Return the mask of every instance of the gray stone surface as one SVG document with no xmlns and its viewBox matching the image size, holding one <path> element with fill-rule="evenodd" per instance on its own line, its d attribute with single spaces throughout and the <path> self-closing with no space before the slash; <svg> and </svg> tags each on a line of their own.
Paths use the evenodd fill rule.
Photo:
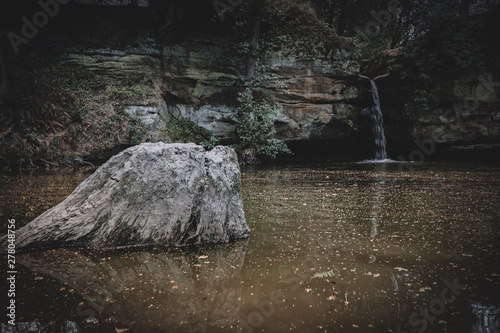
<svg viewBox="0 0 500 333">
<path fill-rule="evenodd" d="M 165 113 L 163 109 L 167 107 L 162 105 L 161 107 L 151 106 L 127 106 L 123 111 L 132 117 L 136 117 L 147 130 L 154 131 L 158 131 L 163 129 L 166 123 L 163 113 Z"/>
<path fill-rule="evenodd" d="M 199 126 L 204 128 L 221 138 L 233 138 L 236 123 L 231 119 L 237 112 L 235 101 L 240 88 L 245 59 L 228 53 L 224 41 L 207 37 L 166 46 L 159 53 L 159 44 L 152 38 L 142 38 L 135 42 L 141 47 L 126 47 L 122 50 L 88 48 L 83 50 L 69 49 L 67 63 L 85 68 L 90 71 L 109 77 L 125 77 L 132 74 L 141 77 L 161 77 L 169 93 L 178 99 L 174 102 L 167 101 L 168 112 L 175 118 L 189 119 Z M 365 102 L 370 104 L 369 85 L 354 74 L 359 71 L 358 65 L 351 59 L 335 62 L 325 58 L 310 59 L 278 53 L 263 60 L 263 65 L 274 78 L 263 83 L 260 87 L 278 107 L 279 112 L 275 121 L 277 136 L 285 140 L 308 140 L 342 138 L 346 135 L 345 127 L 339 120 L 357 125 L 359 106 Z M 163 129 L 154 124 L 156 117 L 151 114 L 146 114 L 140 119 L 147 124 L 146 128 L 151 131 Z M 349 106 L 346 111 L 338 114 L 337 109 L 345 104 Z M 161 103 L 162 94 L 156 102 Z"/>
<path fill-rule="evenodd" d="M 245 238 L 250 234 L 245 220 L 240 192 L 240 172 L 235 152 L 231 148 L 219 146 L 208 152 L 194 144 L 145 143 L 128 149 L 113 157 L 77 187 L 73 193 L 61 203 L 47 211 L 16 232 L 16 249 L 31 248 L 48 248 L 68 246 L 79 246 L 97 249 L 105 249 L 131 245 L 156 244 L 178 246 L 211 242 L 226 242 L 232 239 Z M 6 237 L 0 242 L 6 250 Z"/>
</svg>

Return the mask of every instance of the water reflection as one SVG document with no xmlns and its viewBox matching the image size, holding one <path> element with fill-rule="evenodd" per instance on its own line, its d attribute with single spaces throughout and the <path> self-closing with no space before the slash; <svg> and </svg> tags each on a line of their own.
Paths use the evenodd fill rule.
<svg viewBox="0 0 500 333">
<path fill-rule="evenodd" d="M 500 289 L 497 268 L 486 263 L 498 262 L 498 225 L 492 215 L 499 208 L 492 193 L 499 189 L 498 171 L 471 173 L 469 169 L 461 170 L 421 169 L 416 172 L 403 172 L 397 165 L 379 164 L 354 166 L 341 165 L 307 168 L 295 168 L 246 169 L 244 180 L 244 195 L 247 217 L 253 232 L 243 276 L 250 275 L 249 281 L 275 281 L 273 287 L 282 291 L 285 298 L 283 305 L 274 309 L 272 320 L 265 321 L 260 327 L 271 331 L 284 332 L 288 330 L 309 331 L 348 331 L 367 330 L 403 332 L 423 329 L 427 332 L 456 331 L 471 331 L 474 320 L 469 296 L 486 298 L 498 308 L 498 297 L 492 298 L 486 288 Z M 447 280 L 467 284 L 467 291 L 432 320 L 428 321 L 420 315 L 420 309 L 437 302 Z M 256 307 L 242 307 L 243 317 Z M 262 286 L 260 292 L 265 295 L 274 289 Z M 273 262 L 268 265 L 259 265 L 259 260 Z M 254 301 L 266 300 L 262 296 Z M 252 273 L 245 269 L 252 266 Z"/>
<path fill-rule="evenodd" d="M 377 234 L 378 224 L 378 220 L 380 219 L 380 215 L 382 207 L 381 205 L 385 198 L 386 178 L 387 176 L 386 171 L 387 165 L 382 163 L 375 165 L 374 171 L 373 194 L 373 199 L 372 208 L 369 220 L 371 221 L 372 225 L 371 227 L 370 238 L 374 239 Z"/>
<path fill-rule="evenodd" d="M 500 168 L 496 166 L 423 165 L 408 173 L 392 164 L 337 164 L 327 165 L 246 168 L 242 174 L 242 193 L 247 221 L 252 231 L 250 239 L 229 245 L 168 251 L 149 249 L 134 252 L 92 253 L 74 250 L 61 250 L 26 254 L 21 261 L 29 268 L 19 265 L 19 319 L 28 323 L 37 319 L 46 327 L 76 325 L 103 332 L 132 328 L 134 332 L 363 332 L 368 331 L 383 332 L 495 332 L 499 331 L 500 285 L 500 226 L 498 222 L 500 202 Z M 56 178 L 44 175 L 39 183 L 62 187 Z M 2 180 L 12 194 L 19 181 L 16 177 Z M 41 198 L 46 194 L 35 177 L 31 177 L 31 185 Z M 13 203 L 8 217 L 18 217 Z"/>
<path fill-rule="evenodd" d="M 500 312 L 500 308 L 492 306 L 487 306 L 477 303 L 472 305 L 473 312 L 476 316 L 476 321 L 473 327 L 473 332 L 490 333 L 494 333 L 499 332 L 500 328 L 500 320 L 499 316 Z"/>
<path fill-rule="evenodd" d="M 245 257 L 247 242 L 245 240 L 233 244 L 205 249 L 200 248 L 172 251 L 154 250 L 97 254 L 65 249 L 54 250 L 41 253 L 25 253 L 20 259 L 20 263 L 35 272 L 55 278 L 78 293 L 85 301 L 86 307 L 77 307 L 76 311 L 96 318 L 96 323 L 112 318 L 125 327 L 137 332 L 163 331 L 168 332 L 206 332 L 208 327 L 223 327 L 236 321 L 239 309 L 237 298 L 240 290 L 241 270 Z"/>
</svg>

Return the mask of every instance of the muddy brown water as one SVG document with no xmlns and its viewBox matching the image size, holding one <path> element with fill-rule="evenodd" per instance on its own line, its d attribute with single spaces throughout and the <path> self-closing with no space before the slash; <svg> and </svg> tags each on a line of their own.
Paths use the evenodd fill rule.
<svg viewBox="0 0 500 333">
<path fill-rule="evenodd" d="M 400 164 L 316 163 L 318 164 L 242 168 L 242 193 L 247 221 L 252 231 L 249 239 L 232 243 L 177 249 L 151 248 L 100 253 L 77 249 L 62 249 L 16 255 L 16 311 L 17 331 L 66 332 L 224 332 L 499 332 L 500 325 L 500 165 L 485 165 L 430 163 L 410 169 Z M 77 185 L 91 174 L 92 168 L 59 172 L 0 174 L 0 216 L 5 230 L 8 219 L 15 219 L 17 229 L 65 198 Z M 14 332 L 2 316 L 3 332 Z M 6 308 L 7 290 L 2 290 L 2 309 Z M 6 272 L 6 258 L 2 257 L 2 273 Z"/>
</svg>

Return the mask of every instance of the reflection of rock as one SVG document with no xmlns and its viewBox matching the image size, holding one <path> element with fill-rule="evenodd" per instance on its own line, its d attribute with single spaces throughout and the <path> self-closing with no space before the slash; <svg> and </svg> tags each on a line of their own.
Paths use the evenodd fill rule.
<svg viewBox="0 0 500 333">
<path fill-rule="evenodd" d="M 500 309 L 497 307 L 489 305 L 485 305 L 478 303 L 472 303 L 472 311 L 475 316 L 476 314 L 476 321 L 474 325 L 473 332 L 498 332 L 500 329 L 500 318 L 499 320 Z"/>
<path fill-rule="evenodd" d="M 35 272 L 49 275 L 65 283 L 86 299 L 101 322 L 113 318 L 137 332 L 204 332 L 210 327 L 214 328 L 227 326 L 228 322 L 235 323 L 238 319 L 239 308 L 237 300 L 241 277 L 241 270 L 245 257 L 247 240 L 212 249 L 206 249 L 200 254 L 195 251 L 141 252 L 122 252 L 102 255 L 78 253 L 64 249 L 60 249 L 43 252 L 23 254 L 20 259 L 21 263 Z"/>
<path fill-rule="evenodd" d="M 79 186 L 66 200 L 41 215 L 16 233 L 16 245 L 17 249 L 75 245 L 100 249 L 128 245 L 146 244 L 183 245 L 210 242 L 225 242 L 231 239 L 247 237 L 249 230 L 245 221 L 240 191 L 240 177 L 239 166 L 233 149 L 220 146 L 209 152 L 194 144 L 170 144 L 159 143 L 142 145 L 130 148 L 112 158 Z M 3 238 L 3 248 L 7 249 L 6 238 Z"/>
</svg>

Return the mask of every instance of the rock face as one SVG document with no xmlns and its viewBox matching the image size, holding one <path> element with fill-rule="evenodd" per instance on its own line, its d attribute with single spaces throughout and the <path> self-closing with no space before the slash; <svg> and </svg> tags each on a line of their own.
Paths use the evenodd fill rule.
<svg viewBox="0 0 500 333">
<path fill-rule="evenodd" d="M 67 246 L 78 246 L 100 249 L 114 248 L 119 246 L 153 244 L 178 246 L 211 242 L 226 242 L 232 239 L 245 238 L 250 234 L 246 224 L 240 192 L 240 172 L 235 152 L 230 148 L 219 146 L 208 152 L 194 144 L 145 143 L 128 149 L 113 157 L 86 180 L 80 184 L 66 200 L 44 213 L 17 232 L 16 248 L 45 248 Z"/>
<path fill-rule="evenodd" d="M 227 52 L 226 41 L 209 36 L 198 36 L 177 44 L 163 45 L 152 37 L 144 37 L 130 44 L 140 46 L 127 46 L 120 50 L 111 49 L 71 48 L 64 54 L 65 64 L 84 68 L 97 74 L 109 77 L 125 77 L 129 75 L 161 77 L 166 88 L 157 104 L 166 104 L 168 112 L 163 117 L 167 122 L 170 117 L 188 119 L 219 137 L 230 139 L 235 129 L 234 118 L 237 112 L 235 103 L 240 87 L 241 79 L 245 71 L 245 58 Z M 370 83 L 356 74 L 359 70 L 358 65 L 348 58 L 334 62 L 326 58 L 305 58 L 297 56 L 286 56 L 279 52 L 263 60 L 263 65 L 269 75 L 276 78 L 262 83 L 260 88 L 276 103 L 278 112 L 275 116 L 275 125 L 278 138 L 291 141 L 332 140 L 343 138 L 356 132 L 359 122 L 359 111 L 364 107 L 371 106 Z M 139 106 L 129 105 L 128 110 Z M 144 123 L 150 128 L 151 122 Z"/>
<path fill-rule="evenodd" d="M 390 134 L 388 140 L 394 143 L 399 141 L 416 142 L 431 141 L 437 144 L 445 145 L 458 144 L 476 144 L 490 142 L 498 142 L 500 138 L 500 85 L 499 80 L 500 74 L 497 69 L 486 73 L 472 75 L 464 73 L 456 76 L 452 79 L 435 79 L 435 88 L 430 98 L 436 102 L 427 110 L 423 110 L 410 122 L 408 116 L 403 111 L 406 103 L 410 100 L 410 96 L 402 89 L 404 85 L 401 80 L 401 73 L 404 69 L 404 65 L 399 58 L 400 48 L 383 52 L 368 65 L 366 73 L 372 77 L 378 77 L 376 81 L 378 86 L 385 119 L 387 119 L 386 128 Z M 386 72 L 390 75 L 382 75 Z"/>
</svg>

